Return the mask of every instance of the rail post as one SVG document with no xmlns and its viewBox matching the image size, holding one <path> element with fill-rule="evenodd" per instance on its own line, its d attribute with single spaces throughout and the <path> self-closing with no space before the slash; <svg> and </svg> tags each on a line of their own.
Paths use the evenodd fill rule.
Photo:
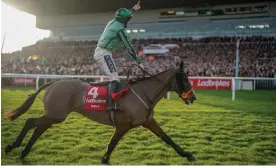
<svg viewBox="0 0 276 166">
<path fill-rule="evenodd" d="M 232 81 L 232 101 L 236 100 L 235 99 L 235 86 L 236 88 L 235 82 L 235 78 L 233 76 Z"/>
<path fill-rule="evenodd" d="M 37 76 L 36 79 L 36 92 L 39 88 L 39 76 Z"/>
</svg>

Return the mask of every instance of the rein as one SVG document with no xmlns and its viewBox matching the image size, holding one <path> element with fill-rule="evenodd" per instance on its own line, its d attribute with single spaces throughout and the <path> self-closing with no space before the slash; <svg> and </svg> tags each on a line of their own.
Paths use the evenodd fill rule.
<svg viewBox="0 0 276 166">
<path fill-rule="evenodd" d="M 147 100 L 150 104 L 150 106 L 148 106 L 143 102 L 145 101 L 141 100 L 139 96 L 135 93 L 135 94 L 142 102 L 150 111 L 149 114 L 149 116 L 153 108 L 152 105 L 153 105 L 156 99 L 154 99 L 154 101 L 150 100 L 147 94 L 145 94 L 145 96 L 147 99 Z M 164 90 L 165 89 L 168 87 L 168 84 L 166 84 L 159 79 L 155 77 L 153 77 L 157 75 L 153 75 L 150 74 L 146 71 L 149 75 L 151 75 L 151 77 L 159 81 L 164 87 L 158 92 L 156 96 L 159 96 Z M 175 69 L 173 68 L 171 69 L 170 69 L 166 71 L 163 72 L 167 72 Z M 140 66 L 137 65 L 140 69 L 144 71 Z M 170 82 L 172 78 L 168 81 L 169 82 Z M 132 89 L 131 90 L 134 92 Z"/>
<path fill-rule="evenodd" d="M 153 76 L 155 76 L 149 73 L 149 72 L 138 65 L 137 64 L 133 64 L 128 66 L 122 66 L 124 67 L 128 67 L 127 74 L 127 78 L 129 81 L 129 74 L 132 68 L 132 67 L 136 66 L 141 70 L 144 72 L 144 76 L 146 72 L 146 74 L 147 74 L 152 77 Z"/>
<path fill-rule="evenodd" d="M 162 84 L 164 85 L 164 88 L 158 93 L 157 94 L 158 97 L 162 91 L 169 86 L 167 85 L 166 85 L 159 79 L 155 77 L 153 77 L 157 75 L 153 75 L 149 73 L 149 72 L 138 65 L 137 64 L 133 64 L 129 66 L 125 66 L 123 67 L 128 67 L 127 78 L 128 82 L 129 80 L 129 75 L 131 70 L 133 66 L 136 66 L 145 73 L 149 75 L 153 78 L 157 80 Z M 179 97 L 183 99 L 187 99 L 189 95 L 193 90 L 192 86 L 191 89 L 190 88 L 187 92 L 183 92 L 183 93 L 178 95 Z M 154 102 L 155 101 L 151 101 L 148 97 L 149 96 L 145 95 L 147 99 L 150 102 L 151 106 Z M 174 90 L 177 85 L 178 85 L 177 82 L 176 82 L 173 88 Z M 174 68 L 170 69 L 164 72 L 166 72 L 172 70 L 174 70 L 172 69 Z M 145 107 L 149 108 L 148 106 Z M 145 103 L 144 104 L 145 106 Z"/>
<path fill-rule="evenodd" d="M 136 66 L 145 73 L 151 76 L 151 77 L 155 75 L 150 74 L 149 72 L 138 65 L 136 64 L 130 64 L 132 65 L 124 66 L 122 67 L 127 67 L 128 68 L 127 75 L 127 80 L 129 80 L 130 70 L 131 72 L 132 67 Z"/>
<path fill-rule="evenodd" d="M 129 77 L 131 69 L 136 66 L 145 73 L 149 75 L 150 77 L 148 78 L 153 78 L 160 82 L 160 83 L 165 87 L 161 89 L 157 94 L 158 97 L 166 87 L 167 89 L 168 85 L 163 82 L 163 81 L 158 78 L 157 77 L 158 73 L 157 75 L 153 75 L 149 73 L 149 72 L 138 65 L 136 64 L 131 64 L 133 65 L 123 66 L 124 67 L 128 67 L 127 75 L 127 79 L 129 82 Z M 151 113 L 152 107 L 153 106 L 147 106 L 137 93 L 131 88 L 130 88 L 132 91 L 139 99 L 150 111 Z M 150 100 L 147 94 L 145 94 L 146 100 L 151 104 L 149 105 L 153 105 L 154 103 L 154 101 Z M 166 71 L 163 72 L 167 72 L 175 69 L 173 68 L 171 69 L 170 69 Z"/>
</svg>

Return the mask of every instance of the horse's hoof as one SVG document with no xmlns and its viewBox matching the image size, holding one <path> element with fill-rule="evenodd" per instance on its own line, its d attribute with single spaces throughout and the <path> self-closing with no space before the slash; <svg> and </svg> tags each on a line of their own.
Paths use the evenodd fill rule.
<svg viewBox="0 0 276 166">
<path fill-rule="evenodd" d="M 102 159 L 102 164 L 104 165 L 108 165 L 109 160 L 110 156 L 106 155 L 104 155 L 104 157 Z"/>
<path fill-rule="evenodd" d="M 16 159 L 20 160 L 24 160 L 25 156 L 22 156 L 22 155 Z"/>
<path fill-rule="evenodd" d="M 21 160 L 25 159 L 24 158 L 24 156 L 22 155 L 16 159 Z"/>
<path fill-rule="evenodd" d="M 8 153 L 12 151 L 13 149 L 13 148 L 11 145 L 7 145 L 5 148 L 5 153 Z"/>
<path fill-rule="evenodd" d="M 102 160 L 102 165 L 109 165 L 108 162 L 103 162 Z"/>
<path fill-rule="evenodd" d="M 18 159 L 22 160 L 28 155 L 24 153 L 24 152 L 23 150 L 19 158 Z"/>
<path fill-rule="evenodd" d="M 102 165 L 109 165 L 108 161 L 104 160 L 102 160 Z"/>
<path fill-rule="evenodd" d="M 191 154 L 187 156 L 188 161 L 191 162 L 195 162 L 196 161 L 196 157 L 195 159 Z"/>
</svg>

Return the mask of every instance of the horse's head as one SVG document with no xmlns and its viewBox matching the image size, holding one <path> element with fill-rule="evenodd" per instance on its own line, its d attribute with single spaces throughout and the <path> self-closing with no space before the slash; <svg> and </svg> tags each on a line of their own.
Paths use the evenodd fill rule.
<svg viewBox="0 0 276 166">
<path fill-rule="evenodd" d="M 183 60 L 177 67 L 176 71 L 175 76 L 172 80 L 171 89 L 168 90 L 174 91 L 178 94 L 181 99 L 188 105 L 193 103 L 193 102 L 197 100 L 191 84 L 185 71 L 184 72 L 184 67 Z"/>
</svg>

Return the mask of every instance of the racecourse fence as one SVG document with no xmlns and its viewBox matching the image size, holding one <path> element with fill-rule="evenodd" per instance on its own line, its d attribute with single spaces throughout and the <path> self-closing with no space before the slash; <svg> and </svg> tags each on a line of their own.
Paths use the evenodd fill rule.
<svg viewBox="0 0 276 166">
<path fill-rule="evenodd" d="M 249 77 L 189 77 L 191 83 L 194 89 L 213 89 L 217 90 L 222 89 L 227 89 L 232 91 L 232 100 L 234 101 L 236 98 L 235 90 L 247 90 L 270 89 L 276 89 L 276 78 Z M 1 87 L 12 86 L 35 86 L 36 90 L 43 84 L 53 80 L 74 79 L 80 79 L 87 82 L 94 82 L 107 81 L 109 77 L 105 76 L 100 76 L 78 75 L 53 75 L 31 74 L 22 74 L 6 73 L 2 73 L 1 76 Z M 168 92 L 166 98 L 170 100 L 170 92 Z M 120 78 L 128 78 L 125 76 L 120 76 Z"/>
</svg>

